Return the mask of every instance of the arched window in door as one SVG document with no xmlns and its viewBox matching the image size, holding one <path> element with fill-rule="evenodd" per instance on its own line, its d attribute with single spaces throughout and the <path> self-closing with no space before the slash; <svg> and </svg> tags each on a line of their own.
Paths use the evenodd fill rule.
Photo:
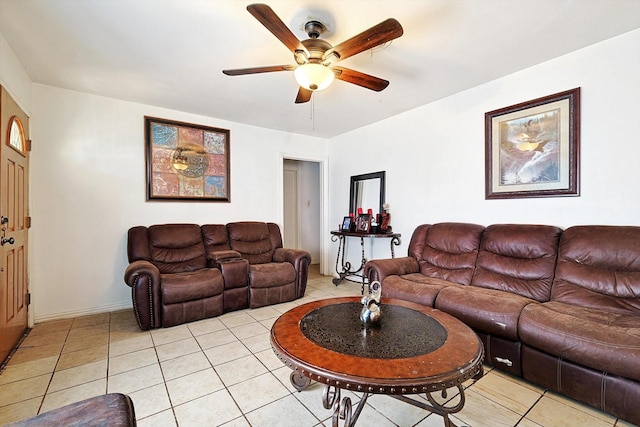
<svg viewBox="0 0 640 427">
<path fill-rule="evenodd" d="M 17 116 L 12 116 L 10 120 L 9 127 L 9 134 L 7 140 L 7 144 L 23 155 L 27 154 L 26 153 L 26 147 L 24 133 L 24 129 L 22 124 L 20 120 Z"/>
</svg>

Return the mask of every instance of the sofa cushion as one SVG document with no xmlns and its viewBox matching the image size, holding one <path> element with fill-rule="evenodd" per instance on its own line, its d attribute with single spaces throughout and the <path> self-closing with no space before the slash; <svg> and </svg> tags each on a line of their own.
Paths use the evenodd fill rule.
<svg viewBox="0 0 640 427">
<path fill-rule="evenodd" d="M 261 222 L 237 222 L 227 224 L 230 248 L 240 253 L 242 257 L 248 260 L 250 264 L 259 264 L 272 262 L 273 254 L 275 249 L 272 242 L 268 224 Z"/>
<path fill-rule="evenodd" d="M 150 261 L 159 269 L 160 273 L 173 273 L 186 272 L 198 270 L 206 267 L 206 260 L 205 251 L 199 226 L 195 224 L 167 224 L 163 225 L 153 225 L 148 228 Z"/>
<path fill-rule="evenodd" d="M 555 301 L 546 303 L 528 305 L 523 309 L 519 324 L 519 334 L 523 343 L 552 355 L 595 369 L 640 381 L 640 316 L 623 314 L 599 309 L 587 308 Z"/>
<path fill-rule="evenodd" d="M 296 272 L 292 264 L 285 262 L 281 263 L 272 263 L 251 265 L 249 268 L 250 288 L 267 288 L 280 286 L 291 283 L 294 283 L 296 279 Z"/>
<path fill-rule="evenodd" d="M 229 250 L 230 248 L 226 226 L 222 224 L 209 224 L 201 226 L 201 232 L 206 251 L 211 252 Z"/>
<path fill-rule="evenodd" d="M 471 283 L 474 286 L 505 291 L 513 293 L 542 302 L 549 300 L 556 262 L 558 242 L 561 234 L 561 229 L 557 227 L 542 225 L 506 224 L 495 224 L 487 227 L 483 233 L 476 263 L 476 267 Z"/>
<path fill-rule="evenodd" d="M 400 276 L 394 275 L 386 277 L 383 281 L 382 286 L 382 296 L 388 298 L 392 298 L 415 302 L 428 306 L 433 307 L 438 293 L 447 286 L 461 286 L 454 283 L 439 279 L 426 276 L 421 273 L 413 273 Z"/>
<path fill-rule="evenodd" d="M 462 321 L 475 330 L 515 341 L 518 337 L 518 320 L 524 307 L 536 301 L 511 293 L 501 291 L 470 286 L 451 286 L 441 290 L 436 298 L 435 307 L 452 315 Z"/>
<path fill-rule="evenodd" d="M 162 286 L 161 287 L 161 298 L 163 304 L 172 304 L 200 299 L 222 294 L 224 287 L 224 282 L 220 270 L 211 268 L 207 268 L 193 272 L 161 275 Z"/>
<path fill-rule="evenodd" d="M 432 225 L 421 225 L 413 233 L 409 248 L 409 255 L 415 257 L 419 264 L 421 273 L 427 276 L 467 285 L 471 281 L 480 242 L 480 238 L 484 227 L 479 225 L 463 223 L 440 223 Z"/>
<path fill-rule="evenodd" d="M 610 312 L 640 315 L 640 227 L 624 226 L 575 226 L 565 230 L 559 244 L 557 268 L 551 295 L 552 300 L 564 302 L 586 307 L 597 308 Z"/>
</svg>

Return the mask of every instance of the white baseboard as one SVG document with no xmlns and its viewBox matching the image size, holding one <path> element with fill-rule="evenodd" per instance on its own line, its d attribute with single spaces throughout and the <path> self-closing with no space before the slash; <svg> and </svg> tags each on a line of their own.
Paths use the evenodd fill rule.
<svg viewBox="0 0 640 427">
<path fill-rule="evenodd" d="M 108 312 L 128 309 L 132 309 L 132 303 L 131 301 L 125 302 L 76 310 L 49 314 L 41 316 L 35 315 L 33 320 L 36 324 L 48 321 L 65 319 Z"/>
</svg>

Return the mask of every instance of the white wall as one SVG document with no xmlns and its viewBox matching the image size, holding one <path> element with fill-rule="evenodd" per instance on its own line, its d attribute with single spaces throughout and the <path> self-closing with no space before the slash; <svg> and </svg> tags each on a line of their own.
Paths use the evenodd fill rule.
<svg viewBox="0 0 640 427">
<path fill-rule="evenodd" d="M 390 203 L 393 229 L 403 235 L 403 243 L 396 254 L 405 255 L 413 229 L 419 224 L 452 221 L 472 222 L 487 225 L 494 223 L 541 223 L 564 227 L 586 223 L 640 225 L 640 144 L 638 123 L 640 118 L 640 29 L 477 87 L 386 120 L 332 139 L 330 145 L 332 202 L 329 223 L 337 224 L 348 211 L 349 179 L 351 175 L 386 170 L 386 201 Z M 485 200 L 484 113 L 493 110 L 581 86 L 581 196 L 531 199 Z M 376 243 L 374 257 L 390 257 L 387 244 Z M 357 153 L 357 157 L 344 156 L 345 152 Z"/>
<path fill-rule="evenodd" d="M 32 95 L 31 80 L 15 55 L 13 51 L 2 34 L 0 32 L 0 85 L 2 85 L 28 116 L 30 114 Z"/>
<path fill-rule="evenodd" d="M 127 265 L 126 252 L 126 232 L 131 226 L 173 222 L 220 223 L 242 220 L 274 221 L 281 224 L 282 208 L 282 152 L 295 156 L 326 158 L 326 140 L 270 130 L 138 104 L 34 84 L 33 89 L 34 104 L 32 123 L 33 148 L 31 162 L 32 259 L 31 289 L 34 296 L 33 306 L 35 321 L 131 306 L 130 289 L 123 283 L 123 273 Z M 143 120 L 144 115 L 231 129 L 231 203 L 189 202 L 146 202 L 145 154 Z"/>
</svg>

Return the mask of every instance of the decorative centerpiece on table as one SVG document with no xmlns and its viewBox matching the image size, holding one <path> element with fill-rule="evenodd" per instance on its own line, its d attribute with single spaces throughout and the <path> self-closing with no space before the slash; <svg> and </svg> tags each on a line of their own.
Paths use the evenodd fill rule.
<svg viewBox="0 0 640 427">
<path fill-rule="evenodd" d="M 381 285 L 379 281 L 373 281 L 369 287 L 369 295 L 363 296 L 361 300 L 363 307 L 360 314 L 360 319 L 366 327 L 379 324 L 381 319 L 381 309 L 380 305 L 381 293 Z"/>
</svg>

